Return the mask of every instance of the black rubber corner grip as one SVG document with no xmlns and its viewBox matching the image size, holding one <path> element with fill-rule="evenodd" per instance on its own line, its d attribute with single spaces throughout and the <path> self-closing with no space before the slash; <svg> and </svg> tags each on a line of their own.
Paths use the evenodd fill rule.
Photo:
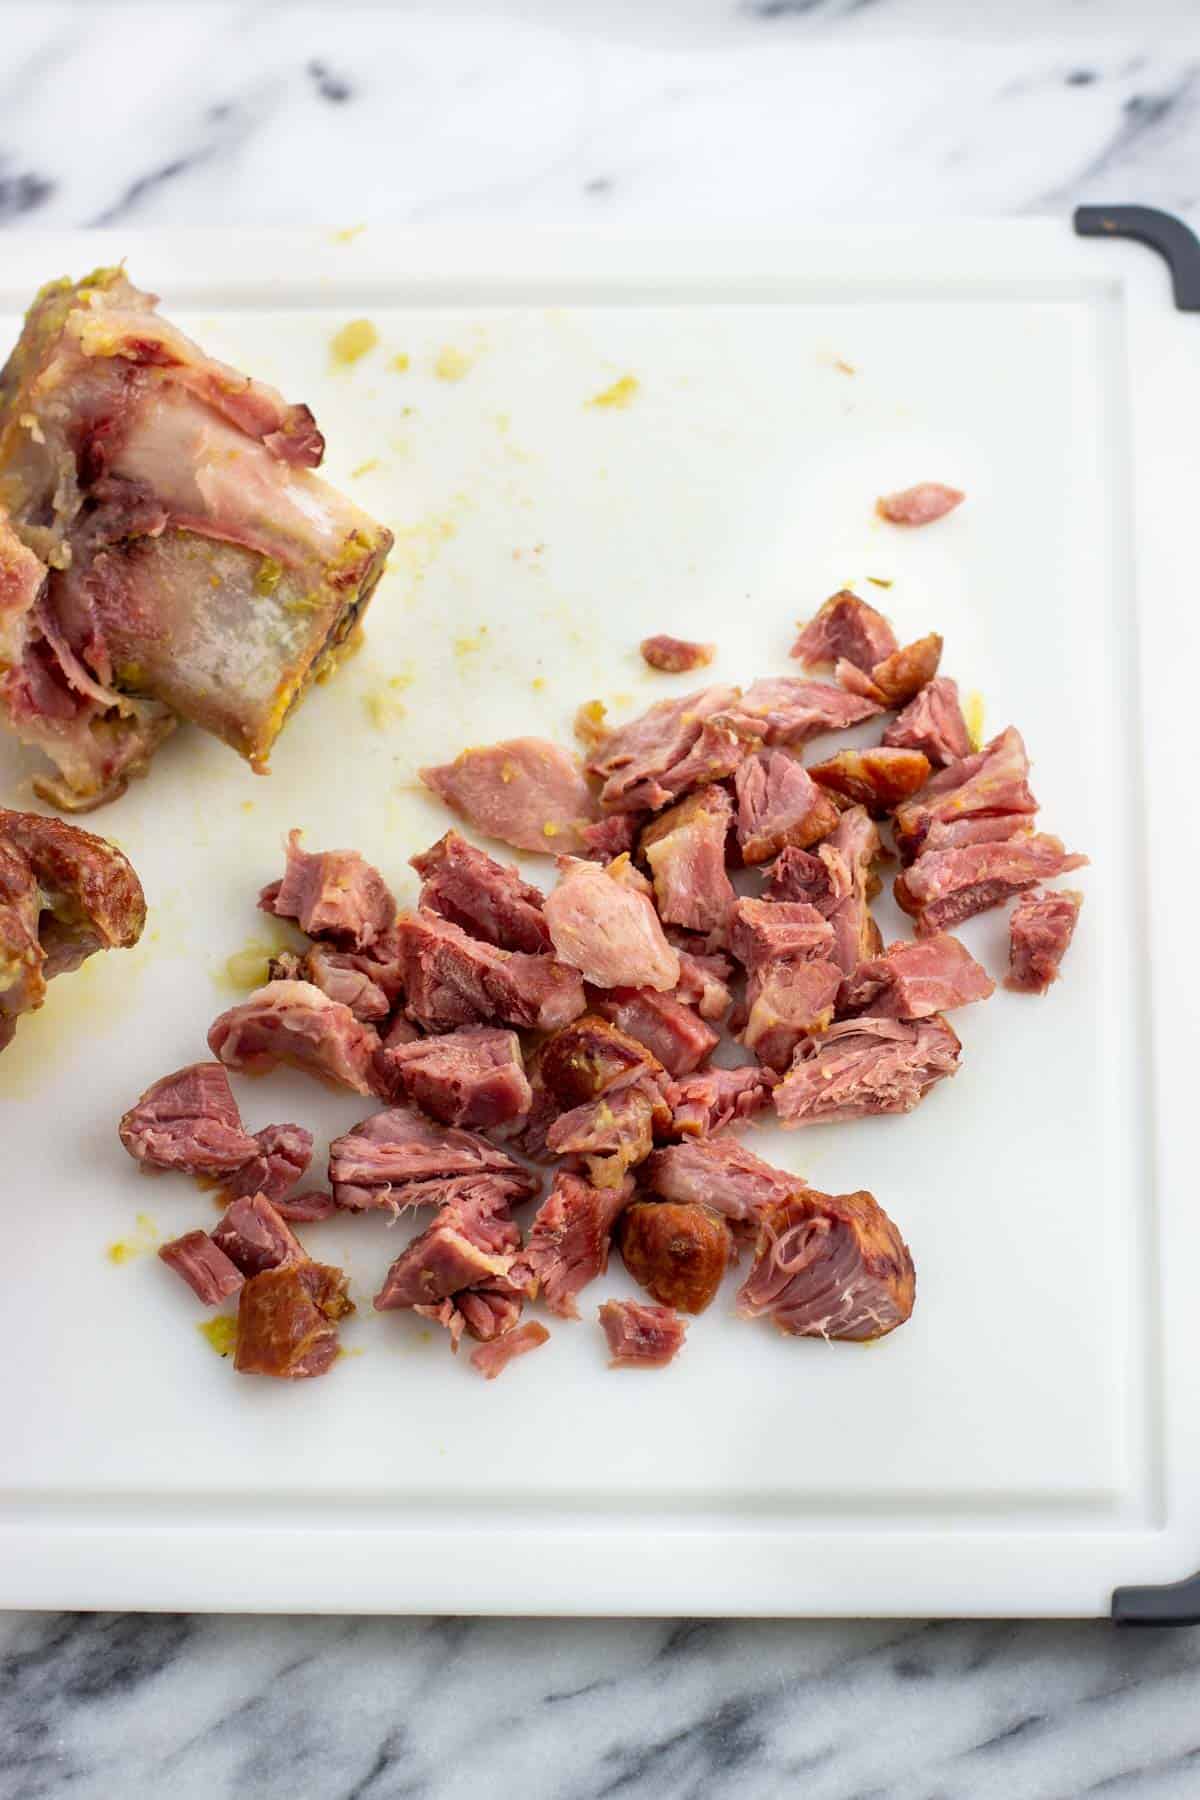
<svg viewBox="0 0 1200 1800">
<path fill-rule="evenodd" d="M 1112 1595 L 1111 1616 L 1115 1624 L 1125 1626 L 1192 1626 L 1200 1624 L 1200 1573 L 1175 1583 L 1145 1587 L 1132 1586 L 1117 1588 Z"/>
<path fill-rule="evenodd" d="M 1075 232 L 1082 237 L 1119 237 L 1135 240 L 1157 251 L 1167 263 L 1171 272 L 1175 306 L 1180 311 L 1200 311 L 1200 241 L 1190 227 L 1174 215 L 1154 208 L 1136 205 L 1119 205 L 1114 207 L 1080 206 L 1074 211 L 1073 219 Z"/>
</svg>

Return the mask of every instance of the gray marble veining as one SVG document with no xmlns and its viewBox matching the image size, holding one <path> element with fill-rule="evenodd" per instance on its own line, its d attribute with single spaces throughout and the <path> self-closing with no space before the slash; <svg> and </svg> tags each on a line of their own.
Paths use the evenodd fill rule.
<svg viewBox="0 0 1200 1800">
<path fill-rule="evenodd" d="M 981 16 L 948 0 L 529 0 L 523 5 L 249 5 L 11 5 L 0 16 L 0 228 L 500 219 L 648 224 L 942 216 L 1066 209 L 1079 200 L 1142 200 L 1194 215 L 1200 205 L 1200 16 L 1193 4 L 1016 3 Z M 805 1800 L 1051 1800 L 1092 1794 L 1183 1800 L 1200 1793 L 1200 1636 L 1059 1624 L 586 1622 L 15 1615 L 0 1620 L 0 1800 L 253 1797 L 257 1800 L 474 1800 L 481 1794 L 571 1800 L 803 1796 Z"/>
</svg>

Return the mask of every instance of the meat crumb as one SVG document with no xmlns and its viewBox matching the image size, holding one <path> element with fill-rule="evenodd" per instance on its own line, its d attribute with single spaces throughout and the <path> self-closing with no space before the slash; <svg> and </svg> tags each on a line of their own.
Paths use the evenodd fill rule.
<svg viewBox="0 0 1200 1800">
<path fill-rule="evenodd" d="M 713 661 L 716 651 L 716 644 L 693 642 L 663 634 L 645 638 L 640 645 L 641 656 L 650 667 L 665 673 L 683 673 L 707 666 Z"/>
</svg>

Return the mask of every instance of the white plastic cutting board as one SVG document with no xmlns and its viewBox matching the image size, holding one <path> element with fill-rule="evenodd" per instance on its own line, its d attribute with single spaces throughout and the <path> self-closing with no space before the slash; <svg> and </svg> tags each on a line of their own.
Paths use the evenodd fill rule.
<svg viewBox="0 0 1200 1800">
<path fill-rule="evenodd" d="M 1190 449 L 1200 325 L 1170 311 L 1166 272 L 1144 249 L 1072 241 L 1063 223 L 927 231 L 860 231 L 775 243 L 654 244 L 575 237 L 348 234 L 10 238 L 0 292 L 4 340 L 40 280 L 118 257 L 207 348 L 311 403 L 328 437 L 327 474 L 397 532 L 362 652 L 302 705 L 261 780 L 213 740 L 182 730 L 125 798 L 89 821 L 129 851 L 151 901 L 145 941 L 60 982 L 0 1062 L 7 1352 L 0 1401 L 0 1602 L 28 1606 L 648 1613 L 1104 1613 L 1114 1583 L 1183 1576 L 1200 1557 L 1190 1281 L 1198 1250 L 1189 1145 L 1195 1012 L 1190 910 L 1196 479 Z M 141 1178 L 116 1141 L 115 1120 L 153 1078 L 201 1055 L 212 1016 L 231 1002 L 226 959 L 272 932 L 253 906 L 295 824 L 310 847 L 357 846 L 412 899 L 409 859 L 449 823 L 414 781 L 417 765 L 500 735 L 569 736 L 576 704 L 600 696 L 616 718 L 695 683 L 645 671 L 635 645 L 658 629 L 718 642 L 714 680 L 787 672 L 793 622 L 845 584 L 884 604 L 902 639 L 941 630 L 947 671 L 982 695 L 988 734 L 1013 721 L 1027 736 L 1044 826 L 1091 855 L 1082 922 L 1061 983 L 1045 1000 L 1006 995 L 957 1015 L 964 1067 L 911 1117 L 754 1138 L 755 1149 L 831 1191 L 870 1187 L 905 1232 L 919 1273 L 913 1321 L 874 1348 L 791 1341 L 733 1317 L 731 1282 L 664 1374 L 610 1373 L 593 1308 L 633 1289 L 618 1260 L 544 1350 L 486 1384 L 422 1321 L 370 1314 L 370 1295 L 410 1226 L 342 1217 L 302 1232 L 314 1255 L 346 1265 L 361 1309 L 329 1378 L 296 1386 L 239 1378 L 197 1332 L 200 1309 L 150 1252 L 114 1264 L 108 1246 L 148 1244 L 216 1218 L 212 1200 L 183 1178 Z M 250 1127 L 295 1118 L 325 1142 L 370 1107 L 283 1074 L 237 1087 Z M 873 518 L 876 494 L 927 477 L 964 486 L 969 502 L 933 530 L 904 533 Z M 333 366 L 330 338 L 358 316 L 374 321 L 379 346 L 350 369 Z M 1004 967 L 1005 918 L 997 912 L 963 933 L 996 975 Z M 0 749 L 0 800 L 22 804 L 32 759 Z M 588 404 L 627 375 L 637 383 L 627 406 Z"/>
</svg>

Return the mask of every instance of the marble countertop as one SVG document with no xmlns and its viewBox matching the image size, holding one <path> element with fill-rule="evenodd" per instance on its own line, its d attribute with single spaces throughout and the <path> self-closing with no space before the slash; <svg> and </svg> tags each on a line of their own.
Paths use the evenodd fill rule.
<svg viewBox="0 0 1200 1800">
<path fill-rule="evenodd" d="M 454 220 L 785 224 L 798 218 L 922 218 L 1067 209 L 1078 201 L 1144 201 L 1195 217 L 1200 206 L 1200 17 L 1190 0 L 1016 0 L 985 13 L 949 0 L 440 0 L 414 5 L 9 5 L 0 22 L 0 227 L 19 230 L 129 221 L 130 225 Z M 19 1615 L 0 1618 L 0 1797 L 286 1800 L 457 1800 L 482 1793 L 576 1800 L 803 1796 L 805 1800 L 1054 1800 L 1094 1793 L 1182 1800 L 1197 1793 L 1199 1637 L 1187 1632 L 1117 1633 L 1104 1624 L 570 1622 Z"/>
</svg>

